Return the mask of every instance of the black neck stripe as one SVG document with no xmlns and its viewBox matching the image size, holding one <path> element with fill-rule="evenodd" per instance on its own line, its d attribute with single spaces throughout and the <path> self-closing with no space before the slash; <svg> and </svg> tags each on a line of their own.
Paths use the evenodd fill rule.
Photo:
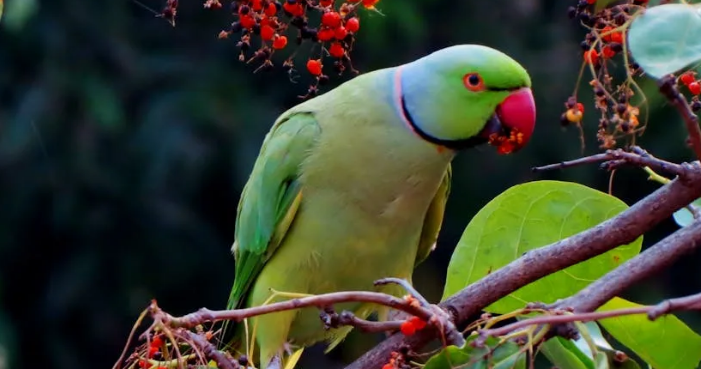
<svg viewBox="0 0 701 369">
<path fill-rule="evenodd" d="M 440 139 L 430 135 L 417 126 L 412 116 L 407 108 L 404 94 L 401 94 L 401 109 L 402 113 L 411 126 L 412 129 L 423 139 L 434 144 L 446 147 L 452 150 L 462 150 L 474 147 L 486 143 L 487 139 L 478 135 L 466 139 L 452 140 L 448 140 Z"/>
</svg>

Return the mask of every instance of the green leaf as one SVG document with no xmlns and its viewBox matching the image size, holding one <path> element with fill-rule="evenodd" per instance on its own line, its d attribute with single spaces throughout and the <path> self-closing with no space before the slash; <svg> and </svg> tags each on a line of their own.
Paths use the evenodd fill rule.
<svg viewBox="0 0 701 369">
<path fill-rule="evenodd" d="M 636 361 L 626 356 L 622 360 L 616 357 L 619 350 L 615 350 L 608 341 L 604 338 L 601 330 L 596 322 L 580 323 L 586 327 L 586 333 L 596 346 L 597 350 L 606 354 L 608 358 L 609 364 L 618 369 L 640 369 L 640 367 Z M 577 347 L 591 357 L 592 354 L 586 341 L 583 338 L 584 332 L 579 339 L 574 342 Z"/>
<path fill-rule="evenodd" d="M 609 369 L 609 362 L 607 357 L 605 353 L 601 352 L 598 352 L 595 359 L 596 365 L 596 369 Z"/>
<path fill-rule="evenodd" d="M 526 252 L 552 243 L 590 228 L 614 216 L 628 207 L 624 202 L 607 194 L 576 183 L 555 181 L 535 181 L 512 187 L 493 199 L 477 213 L 467 226 L 453 254 L 449 265 L 443 299 L 511 262 Z M 639 253 L 642 242 L 642 236 L 630 244 L 621 246 L 608 252 L 543 278 L 516 291 L 486 308 L 490 312 L 503 314 L 524 307 L 528 302 L 535 301 L 550 303 L 575 293 L 631 257 Z"/>
<path fill-rule="evenodd" d="M 634 18 L 630 26 L 628 34 L 628 45 L 633 58 L 647 74 L 654 78 L 659 78 L 701 61 L 701 16 L 699 5 L 679 4 L 667 4 L 651 7 Z"/>
<path fill-rule="evenodd" d="M 643 314 L 602 319 L 599 322 L 614 338 L 627 347 L 656 369 L 695 369 L 701 360 L 701 337 L 675 316 L 671 315 L 663 316 L 652 322 Z M 615 297 L 599 308 L 598 311 L 604 311 L 618 309 L 638 307 L 643 306 L 621 298 Z"/>
<path fill-rule="evenodd" d="M 498 339 L 490 336 L 485 342 L 484 347 L 474 347 L 470 344 L 478 337 L 474 335 L 467 338 L 465 345 L 461 348 L 454 346 L 448 346 L 430 358 L 422 369 L 450 369 L 458 366 L 462 369 L 524 369 L 526 356 L 524 352 L 519 352 L 519 346 L 509 340 L 500 344 Z"/>
<path fill-rule="evenodd" d="M 558 368 L 581 369 L 594 369 L 594 363 L 591 358 L 588 357 L 570 340 L 565 339 L 561 337 L 553 337 L 541 345 L 541 350 L 548 360 Z"/>
<path fill-rule="evenodd" d="M 580 330 L 580 337 L 576 340 L 570 340 L 560 337 L 554 337 L 545 342 L 541 347 L 541 350 L 552 364 L 560 368 L 583 369 L 598 369 L 600 366 L 601 354 L 605 355 L 609 366 L 618 369 L 640 369 L 638 363 L 626 356 L 616 358 L 618 353 L 604 337 L 597 323 L 595 322 L 580 323 L 579 328 L 584 327 L 585 331 Z M 593 354 L 591 349 L 584 337 L 586 334 L 596 347 L 597 351 L 596 355 Z"/>
<path fill-rule="evenodd" d="M 3 10 L 4 5 L 3 0 L 0 0 L 0 21 L 2 20 L 2 16 Z"/>
<path fill-rule="evenodd" d="M 692 213 L 689 209 L 685 208 L 681 208 L 672 215 L 675 221 L 680 227 L 684 227 L 690 224 L 694 221 L 694 217 Z M 701 199 L 696 199 L 691 205 L 701 208 Z"/>
</svg>

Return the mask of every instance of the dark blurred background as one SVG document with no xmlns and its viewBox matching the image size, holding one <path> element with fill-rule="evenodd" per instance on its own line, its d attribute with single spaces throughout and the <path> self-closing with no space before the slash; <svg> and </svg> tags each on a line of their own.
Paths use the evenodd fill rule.
<svg viewBox="0 0 701 369">
<path fill-rule="evenodd" d="M 225 11 L 203 10 L 202 1 L 181 1 L 175 29 L 146 8 L 160 10 L 166 0 L 144 0 L 145 8 L 130 0 L 102 1 L 62 0 L 6 0 L 0 31 L 0 343 L 0 368 L 108 368 L 116 361 L 136 317 L 153 297 L 170 313 L 183 314 L 203 307 L 224 308 L 234 276 L 231 252 L 237 202 L 263 138 L 276 116 L 299 101 L 297 95 L 305 92 L 305 81 L 290 83 L 284 70 L 253 74 L 253 67 L 239 62 L 234 40 L 217 40 L 217 33 L 232 21 Z M 570 1 L 540 0 L 449 1 L 385 1 L 377 5 L 385 15 L 363 12 L 353 63 L 361 72 L 401 64 L 445 46 L 461 43 L 483 43 L 503 50 L 521 62 L 531 72 L 538 108 L 538 123 L 532 143 L 518 155 L 498 156 L 488 147 L 463 154 L 455 161 L 453 188 L 438 249 L 418 270 L 413 281 L 433 301 L 440 299 L 446 269 L 453 247 L 472 215 L 496 195 L 515 184 L 538 179 L 573 180 L 606 192 L 609 176 L 593 166 L 535 175 L 530 172 L 532 166 L 574 158 L 581 154 L 577 129 L 562 129 L 558 121 L 566 99 L 573 91 L 582 58 L 579 43 L 584 31 L 565 15 Z M 651 107 L 650 126 L 640 143 L 660 157 L 675 161 L 690 160 L 690 151 L 683 146 L 684 130 L 675 113 L 660 100 L 652 84 L 643 84 Z M 701 290 L 698 252 L 630 291 L 625 297 L 644 304 Z M 354 333 L 341 348 L 325 358 L 313 349 L 303 360 L 303 367 L 340 367 L 373 345 L 377 337 Z M 619 170 L 613 182 L 614 194 L 630 204 L 656 188 L 640 169 Z M 596 152 L 594 114 L 585 114 L 586 153 Z M 646 236 L 645 248 L 677 228 L 671 219 Z M 701 317 L 688 313 L 680 316 L 701 333 Z M 584 82 L 581 98 L 592 113 L 591 94 Z M 332 78 L 332 86 L 349 78 Z"/>
</svg>

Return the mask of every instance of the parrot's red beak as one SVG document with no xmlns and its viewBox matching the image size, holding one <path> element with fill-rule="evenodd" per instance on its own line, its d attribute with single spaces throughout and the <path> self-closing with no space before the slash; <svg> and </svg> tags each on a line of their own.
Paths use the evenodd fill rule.
<svg viewBox="0 0 701 369">
<path fill-rule="evenodd" d="M 511 93 L 497 108 L 495 113 L 487 123 L 481 134 L 483 137 L 487 138 L 490 145 L 496 146 L 499 154 L 507 154 L 518 151 L 528 143 L 534 130 L 536 117 L 536 108 L 531 88 L 521 88 Z"/>
</svg>

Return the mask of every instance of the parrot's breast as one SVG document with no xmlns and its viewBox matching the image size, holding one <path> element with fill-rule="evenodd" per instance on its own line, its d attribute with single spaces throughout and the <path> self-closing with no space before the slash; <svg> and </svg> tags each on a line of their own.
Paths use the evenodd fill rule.
<svg viewBox="0 0 701 369">
<path fill-rule="evenodd" d="M 292 224 L 280 246 L 264 268 L 253 288 L 249 305 L 261 305 L 270 295 L 270 290 L 309 294 L 356 290 L 377 290 L 373 284 L 375 280 L 386 277 L 411 278 L 423 224 L 428 207 L 436 193 L 453 154 L 439 150 L 407 129 L 383 96 L 375 99 L 364 99 L 361 110 L 353 96 L 346 95 L 347 99 L 315 115 L 321 128 L 321 135 L 300 168 L 301 204 Z M 347 331 L 325 330 L 320 321 L 318 308 L 307 308 L 295 313 L 261 317 L 262 329 L 283 329 L 287 321 L 292 319 L 288 337 L 295 344 L 306 345 L 322 340 L 342 337 Z M 349 303 L 336 306 L 336 310 L 349 310 L 365 318 L 370 312 L 367 305 Z M 386 292 L 401 296 L 405 292 L 391 286 Z"/>
</svg>

